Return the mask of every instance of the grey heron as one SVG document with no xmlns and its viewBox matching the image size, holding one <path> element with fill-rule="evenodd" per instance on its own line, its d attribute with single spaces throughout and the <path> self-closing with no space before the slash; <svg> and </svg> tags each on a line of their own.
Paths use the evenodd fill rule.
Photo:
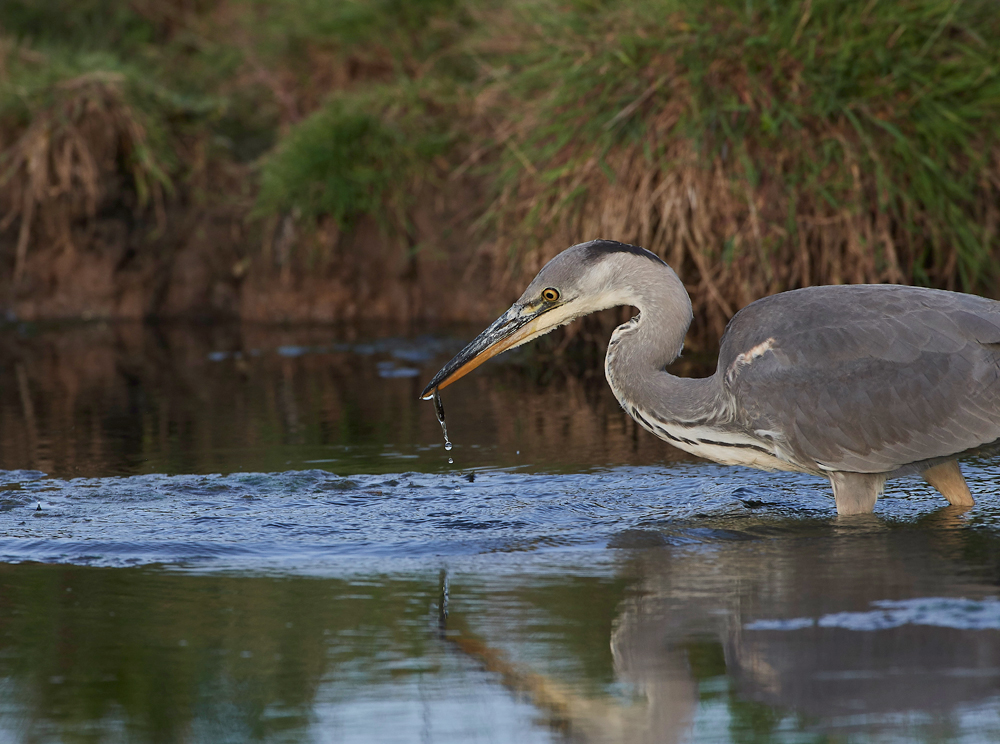
<svg viewBox="0 0 1000 744">
<path fill-rule="evenodd" d="M 830 479 L 838 514 L 871 513 L 887 478 L 918 472 L 953 505 L 971 506 L 974 502 L 955 458 L 983 447 L 1000 444 L 1000 302 L 967 294 L 898 285 L 817 286 L 779 293 L 751 303 L 732 318 L 722 336 L 717 369 L 713 376 L 697 379 L 678 378 L 665 371 L 665 366 L 678 357 L 693 316 L 690 298 L 676 273 L 655 254 L 636 246 L 605 240 L 596 240 L 568 248 L 545 265 L 514 304 L 435 375 L 421 395 L 425 400 L 502 351 L 525 343 L 586 314 L 616 306 L 634 306 L 640 313 L 613 331 L 605 361 L 606 379 L 622 407 L 645 429 L 682 450 L 719 463 L 814 474 Z"/>
</svg>

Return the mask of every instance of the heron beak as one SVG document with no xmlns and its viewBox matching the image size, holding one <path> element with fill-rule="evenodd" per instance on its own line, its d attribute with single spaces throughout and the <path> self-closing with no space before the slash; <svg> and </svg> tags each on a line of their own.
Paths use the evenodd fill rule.
<svg viewBox="0 0 1000 744">
<path fill-rule="evenodd" d="M 547 323 L 542 320 L 542 315 L 552 308 L 531 309 L 515 304 L 462 350 L 435 375 L 419 397 L 424 400 L 430 399 L 434 395 L 434 391 L 444 388 L 472 371 L 488 360 L 504 351 L 522 344 L 550 330 L 558 324 Z"/>
</svg>

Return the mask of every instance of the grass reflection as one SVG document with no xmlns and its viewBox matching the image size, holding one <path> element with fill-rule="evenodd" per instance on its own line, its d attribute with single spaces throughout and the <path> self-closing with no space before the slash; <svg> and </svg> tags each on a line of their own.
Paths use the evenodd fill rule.
<svg viewBox="0 0 1000 744">
<path fill-rule="evenodd" d="M 351 329 L 157 326 L 92 324 L 65 329 L 24 326 L 0 330 L 0 468 L 36 469 L 58 477 L 148 473 L 272 472 L 319 467 L 345 474 L 449 469 L 439 429 L 430 405 L 417 399 L 422 385 L 458 345 L 429 338 L 381 338 Z M 514 357 L 447 391 L 445 401 L 456 444 L 455 467 L 533 466 L 570 470 L 610 463 L 650 463 L 679 453 L 641 431 L 620 409 L 601 377 L 558 360 L 549 360 L 539 381 L 537 360 L 521 366 Z"/>
<path fill-rule="evenodd" d="M 0 564 L 0 677 L 7 679 L 15 697 L 2 704 L 20 720 L 19 740 L 105 741 L 120 738 L 150 741 L 218 740 L 201 734 L 226 731 L 225 740 L 272 740 L 291 730 L 300 733 L 310 725 L 318 687 L 331 678 L 339 685 L 370 685 L 399 676 L 400 660 L 434 657 L 429 611 L 435 600 L 432 584 L 400 579 L 379 579 L 357 584 L 348 580 L 183 575 L 150 570 Z M 122 725 L 135 736 L 115 736 Z"/>
</svg>

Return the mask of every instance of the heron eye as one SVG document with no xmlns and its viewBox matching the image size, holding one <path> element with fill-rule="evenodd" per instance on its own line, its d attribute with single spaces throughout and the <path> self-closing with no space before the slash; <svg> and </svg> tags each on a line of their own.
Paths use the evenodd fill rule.
<svg viewBox="0 0 1000 744">
<path fill-rule="evenodd" d="M 542 291 L 541 295 L 543 299 L 547 302 L 554 302 L 558 300 L 560 296 L 560 294 L 558 290 L 554 288 L 547 288 Z"/>
</svg>

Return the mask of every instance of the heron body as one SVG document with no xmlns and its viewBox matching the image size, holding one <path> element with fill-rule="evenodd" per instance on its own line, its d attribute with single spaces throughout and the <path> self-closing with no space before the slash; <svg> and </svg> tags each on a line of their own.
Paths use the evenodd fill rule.
<svg viewBox="0 0 1000 744">
<path fill-rule="evenodd" d="M 684 451 L 725 464 L 810 473 L 830 479 L 839 514 L 871 512 L 886 479 L 918 471 L 953 504 L 971 505 L 973 501 L 955 458 L 982 447 L 1000 444 L 1000 302 L 961 293 L 891 285 L 821 286 L 785 292 L 753 302 L 734 316 L 723 335 L 716 374 L 700 379 L 678 378 L 664 370 L 679 355 L 693 314 L 688 294 L 674 271 L 655 255 L 640 248 L 611 241 L 594 241 L 569 248 L 544 266 L 518 301 L 433 378 L 422 396 L 427 397 L 501 351 L 517 346 L 590 312 L 621 305 L 636 306 L 639 314 L 613 331 L 605 362 L 606 378 L 623 408 L 645 429 Z"/>
</svg>

